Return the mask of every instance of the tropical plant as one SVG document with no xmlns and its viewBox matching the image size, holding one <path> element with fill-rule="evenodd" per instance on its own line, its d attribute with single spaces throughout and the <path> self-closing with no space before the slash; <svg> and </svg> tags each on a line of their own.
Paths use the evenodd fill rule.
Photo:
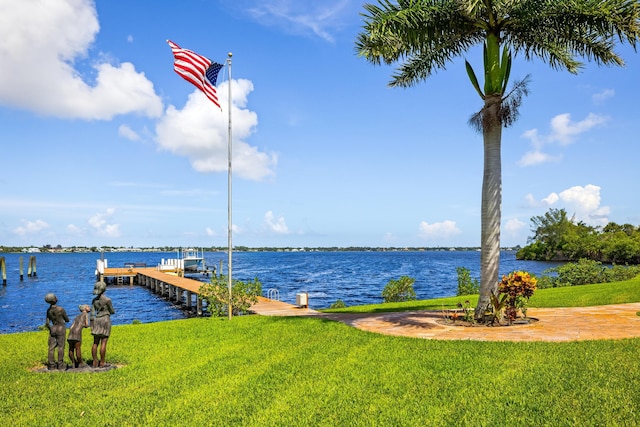
<svg viewBox="0 0 640 427">
<path fill-rule="evenodd" d="M 229 298 L 228 281 L 227 277 L 221 274 L 212 278 L 210 283 L 201 285 L 199 289 L 199 294 L 207 303 L 207 309 L 213 318 L 228 315 L 229 305 Z M 232 315 L 238 315 L 247 313 L 250 307 L 258 302 L 258 296 L 262 294 L 262 286 L 257 277 L 253 281 L 245 282 L 233 279 L 231 297 L 231 305 Z"/>
<path fill-rule="evenodd" d="M 505 307 L 505 316 L 510 323 L 516 319 L 518 310 L 522 311 L 524 317 L 526 317 L 526 312 L 527 302 L 536 289 L 537 279 L 527 272 L 515 271 L 508 275 L 504 275 L 498 285 L 498 292 L 507 296 Z"/>
<path fill-rule="evenodd" d="M 399 302 L 416 300 L 416 294 L 413 287 L 415 279 L 408 276 L 401 276 L 399 280 L 392 279 L 389 281 L 383 290 L 382 295 L 384 302 Z"/>
<path fill-rule="evenodd" d="M 479 283 L 477 279 L 471 278 L 470 269 L 463 267 L 456 267 L 457 277 L 457 281 L 458 285 L 457 290 L 457 296 L 470 295 L 477 294 L 479 290 Z"/>
<path fill-rule="evenodd" d="M 409 87 L 417 84 L 479 44 L 483 46 L 483 68 L 484 84 L 482 88 L 469 62 L 465 61 L 467 72 L 474 88 L 483 101 L 482 109 L 470 119 L 470 123 L 482 131 L 484 144 L 484 167 L 481 209 L 481 281 L 476 317 L 481 317 L 497 285 L 500 253 L 501 191 L 501 150 L 502 128 L 515 122 L 522 96 L 527 94 L 528 77 L 516 83 L 511 91 L 507 91 L 513 55 L 522 54 L 528 60 L 538 58 L 555 69 L 564 69 L 576 75 L 583 65 L 578 59 L 585 58 L 598 64 L 623 66 L 624 62 L 613 50 L 616 40 L 635 46 L 639 38 L 640 8 L 637 1 L 625 0 L 544 0 L 378 0 L 378 4 L 365 4 L 364 26 L 356 41 L 356 49 L 359 55 L 375 65 L 401 63 L 389 84 L 393 87 Z"/>
</svg>

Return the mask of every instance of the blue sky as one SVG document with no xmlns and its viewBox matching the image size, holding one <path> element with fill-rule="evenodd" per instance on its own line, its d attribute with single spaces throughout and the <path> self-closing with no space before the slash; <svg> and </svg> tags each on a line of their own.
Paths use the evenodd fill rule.
<svg viewBox="0 0 640 427">
<path fill-rule="evenodd" d="M 0 123 L 2 139 L 0 186 L 0 245 L 227 246 L 227 116 L 173 71 L 173 59 L 167 39 L 220 63 L 232 52 L 233 149 L 233 245 L 287 247 L 318 246 L 478 246 L 480 242 L 480 202 L 483 160 L 482 139 L 466 122 L 482 106 L 466 75 L 462 58 L 412 89 L 388 88 L 393 67 L 371 65 L 355 54 L 355 40 L 362 24 L 362 2 L 339 0 L 191 0 L 179 1 L 0 0 Z M 503 133 L 503 246 L 526 245 L 531 218 L 558 207 L 591 225 L 640 223 L 640 199 L 634 189 L 640 177 L 638 161 L 640 57 L 628 45 L 617 49 L 626 62 L 626 68 L 607 68 L 588 63 L 579 75 L 553 70 L 542 62 L 515 58 L 511 80 L 531 75 L 530 93 L 522 105 L 520 119 Z M 227 105 L 228 71 L 222 70 L 217 81 L 222 107 Z M 465 57 L 478 69 L 482 64 L 477 48 Z"/>
</svg>

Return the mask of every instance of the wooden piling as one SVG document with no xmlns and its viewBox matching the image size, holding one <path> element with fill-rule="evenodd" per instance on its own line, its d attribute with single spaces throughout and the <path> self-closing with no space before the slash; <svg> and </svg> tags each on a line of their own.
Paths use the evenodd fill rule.
<svg viewBox="0 0 640 427">
<path fill-rule="evenodd" d="M 19 258 L 19 277 L 20 281 L 22 281 L 24 280 L 23 269 L 23 258 L 21 255 Z"/>
<path fill-rule="evenodd" d="M 0 257 L 0 269 L 2 274 L 3 286 L 6 286 L 6 270 L 5 257 Z"/>
<path fill-rule="evenodd" d="M 36 259 L 35 255 L 31 255 L 29 259 L 28 272 L 28 277 L 35 277 L 37 276 L 36 271 Z"/>
</svg>

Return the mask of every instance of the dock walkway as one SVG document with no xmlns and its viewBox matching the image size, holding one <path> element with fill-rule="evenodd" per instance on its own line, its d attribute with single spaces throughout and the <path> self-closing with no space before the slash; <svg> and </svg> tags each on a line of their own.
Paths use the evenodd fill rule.
<svg viewBox="0 0 640 427">
<path fill-rule="evenodd" d="M 125 278 L 129 285 L 137 284 L 148 288 L 155 293 L 178 305 L 182 305 L 190 310 L 195 307 L 197 316 L 202 314 L 202 298 L 199 297 L 199 289 L 203 282 L 189 278 L 181 277 L 177 274 L 164 272 L 152 267 L 123 267 L 119 268 L 105 268 L 103 272 L 99 275 L 98 280 L 102 280 L 106 282 L 111 279 L 120 285 L 125 284 Z"/>
<path fill-rule="evenodd" d="M 146 287 L 155 293 L 166 298 L 175 304 L 182 305 L 189 309 L 195 307 L 197 316 L 202 314 L 202 300 L 199 296 L 199 289 L 204 282 L 189 278 L 181 277 L 174 273 L 168 273 L 153 267 L 122 267 L 118 268 L 105 268 L 98 280 L 112 281 L 120 285 L 127 283 L 131 285 L 135 284 Z M 271 316 L 301 316 L 318 314 L 318 312 L 305 307 L 301 307 L 277 300 L 259 296 L 259 302 L 251 307 L 250 311 L 256 314 Z"/>
</svg>

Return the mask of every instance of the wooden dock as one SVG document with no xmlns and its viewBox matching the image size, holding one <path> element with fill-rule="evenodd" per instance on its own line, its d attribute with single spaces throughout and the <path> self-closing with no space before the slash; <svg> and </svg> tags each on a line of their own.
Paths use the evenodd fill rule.
<svg viewBox="0 0 640 427">
<path fill-rule="evenodd" d="M 122 267 L 118 268 L 105 268 L 98 278 L 106 283 L 136 285 L 147 287 L 153 292 L 175 304 L 195 312 L 198 316 L 202 315 L 203 301 L 199 294 L 199 287 L 205 283 L 194 279 L 181 277 L 175 273 L 161 271 L 153 267 Z M 302 316 L 318 314 L 319 313 L 306 307 L 301 307 L 277 300 L 260 296 L 257 303 L 250 308 L 251 312 L 261 315 L 274 316 Z"/>
<path fill-rule="evenodd" d="M 165 272 L 152 267 L 121 267 L 119 268 L 104 268 L 104 271 L 98 275 L 98 280 L 119 285 L 137 285 L 146 287 L 156 294 L 162 296 L 175 304 L 184 306 L 188 310 L 194 310 L 197 315 L 201 315 L 203 300 L 199 296 L 199 288 L 205 283 L 200 281 L 188 278 L 182 277 L 174 273 Z"/>
</svg>

